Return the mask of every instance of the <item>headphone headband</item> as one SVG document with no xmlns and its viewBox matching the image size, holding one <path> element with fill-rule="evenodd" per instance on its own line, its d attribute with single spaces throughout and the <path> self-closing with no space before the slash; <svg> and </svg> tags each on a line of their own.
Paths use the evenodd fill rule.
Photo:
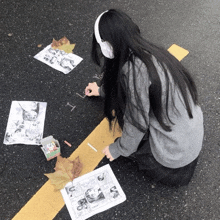
<svg viewBox="0 0 220 220">
<path fill-rule="evenodd" d="M 99 23 L 101 18 L 103 14 L 107 12 L 109 10 L 102 12 L 98 17 L 96 20 L 94 27 L 94 30 L 97 42 L 100 43 L 102 42 L 101 35 L 100 37 L 99 30 Z"/>
<path fill-rule="evenodd" d="M 113 59 L 114 57 L 113 49 L 110 43 L 106 41 L 103 41 L 101 38 L 99 31 L 99 23 L 100 19 L 104 13 L 108 12 L 106 11 L 104 11 L 104 12 L 100 14 L 96 20 L 94 27 L 94 31 L 96 40 L 99 45 L 100 45 L 102 53 L 104 56 L 110 59 Z"/>
</svg>

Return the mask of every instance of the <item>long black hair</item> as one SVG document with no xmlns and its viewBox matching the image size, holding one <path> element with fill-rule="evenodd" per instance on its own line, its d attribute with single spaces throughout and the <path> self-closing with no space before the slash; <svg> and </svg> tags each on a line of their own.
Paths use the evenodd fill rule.
<svg viewBox="0 0 220 220">
<path fill-rule="evenodd" d="M 99 24 L 99 30 L 101 38 L 105 41 L 107 41 L 112 45 L 114 52 L 114 59 L 110 59 L 103 57 L 102 71 L 104 74 L 102 81 L 105 94 L 104 113 L 110 123 L 116 118 L 121 128 L 123 128 L 123 119 L 125 112 L 125 106 L 128 110 L 126 112 L 127 116 L 133 125 L 143 132 L 147 132 L 147 126 L 145 127 L 138 121 L 132 113 L 134 109 L 140 111 L 146 123 L 148 123 L 144 111 L 145 105 L 144 107 L 137 93 L 136 83 L 135 62 L 135 58 L 139 58 L 146 66 L 151 84 L 149 88 L 149 92 L 150 106 L 161 127 L 166 131 L 171 131 L 171 126 L 164 119 L 163 115 L 165 114 L 169 120 L 170 123 L 173 124 L 168 115 L 169 89 L 170 82 L 169 73 L 171 76 L 174 83 L 181 93 L 189 118 L 193 118 L 189 97 L 190 94 L 194 103 L 198 104 L 197 90 L 194 81 L 189 73 L 177 59 L 171 55 L 168 51 L 149 42 L 142 37 L 138 26 L 132 21 L 130 17 L 120 10 L 111 9 L 102 15 Z M 130 63 L 133 68 L 128 68 L 133 71 L 134 95 L 136 99 L 136 105 L 132 104 L 129 98 L 130 93 L 129 88 L 125 89 L 124 81 L 122 72 L 122 68 L 126 63 Z M 162 87 L 159 75 L 151 57 L 154 56 L 164 72 L 166 84 L 166 107 L 164 112 L 162 100 Z M 92 59 L 96 64 L 101 65 L 100 48 L 93 34 L 92 53 Z M 171 99 L 173 102 L 173 98 L 171 95 Z"/>
</svg>

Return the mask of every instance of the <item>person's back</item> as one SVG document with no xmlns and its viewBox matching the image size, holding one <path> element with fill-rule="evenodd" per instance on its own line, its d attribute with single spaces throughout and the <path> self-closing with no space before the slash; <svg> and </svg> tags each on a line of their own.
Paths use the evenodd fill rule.
<svg viewBox="0 0 220 220">
<path fill-rule="evenodd" d="M 165 113 L 164 116 L 165 122 L 171 125 L 171 131 L 165 131 L 160 125 L 154 115 L 152 111 L 150 111 L 149 123 L 150 137 L 150 144 L 152 152 L 156 160 L 164 166 L 172 168 L 177 168 L 182 167 L 188 164 L 192 161 L 197 158 L 201 150 L 202 146 L 204 132 L 203 123 L 203 114 L 200 107 L 194 104 L 190 94 L 188 93 L 190 105 L 193 117 L 194 118 L 189 118 L 183 98 L 179 90 L 176 85 L 174 85 L 171 75 L 169 73 L 170 83 L 170 94 L 172 91 L 173 97 L 169 94 L 168 108 L 168 112 L 169 120 Z M 154 63 L 160 76 L 162 84 L 162 95 L 163 104 L 165 100 L 166 86 L 163 71 L 160 66 L 154 57 Z M 165 103 L 162 108 L 165 109 Z"/>
</svg>

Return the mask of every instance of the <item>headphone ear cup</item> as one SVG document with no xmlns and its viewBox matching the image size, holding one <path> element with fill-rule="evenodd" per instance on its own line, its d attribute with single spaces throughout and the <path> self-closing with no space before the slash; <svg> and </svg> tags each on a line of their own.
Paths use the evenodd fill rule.
<svg viewBox="0 0 220 220">
<path fill-rule="evenodd" d="M 110 59 L 113 59 L 114 57 L 113 48 L 109 42 L 105 41 L 106 42 L 101 42 L 100 44 L 101 50 L 104 56 Z"/>
</svg>

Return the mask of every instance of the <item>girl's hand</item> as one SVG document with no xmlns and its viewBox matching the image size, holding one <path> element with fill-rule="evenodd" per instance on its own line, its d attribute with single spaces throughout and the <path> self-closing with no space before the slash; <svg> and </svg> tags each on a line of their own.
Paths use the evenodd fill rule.
<svg viewBox="0 0 220 220">
<path fill-rule="evenodd" d="M 87 87 L 85 89 L 85 95 L 88 96 L 100 96 L 99 92 L 98 91 L 99 88 L 96 82 L 92 82 L 94 83 L 89 83 Z"/>
<path fill-rule="evenodd" d="M 109 146 L 108 146 L 104 148 L 103 151 L 103 152 L 110 161 L 113 161 L 114 159 L 111 154 L 109 150 Z"/>
</svg>

